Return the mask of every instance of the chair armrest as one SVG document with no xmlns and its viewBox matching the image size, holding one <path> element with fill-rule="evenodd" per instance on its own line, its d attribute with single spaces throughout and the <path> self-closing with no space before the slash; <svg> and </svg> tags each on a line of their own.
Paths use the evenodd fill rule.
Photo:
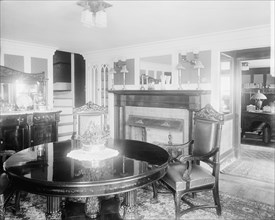
<svg viewBox="0 0 275 220">
<path fill-rule="evenodd" d="M 208 159 L 216 155 L 216 153 L 220 150 L 217 148 L 215 149 L 213 149 L 208 153 L 204 155 L 200 156 L 193 156 L 197 159 L 195 160 L 208 161 L 210 160 Z"/>
<path fill-rule="evenodd" d="M 190 152 L 190 148 L 194 142 L 194 140 L 191 140 L 183 144 L 181 144 L 167 145 L 167 150 L 171 157 L 171 161 L 172 161 L 179 158 L 179 157 L 184 156 L 184 151 L 187 147 L 189 152 Z"/>
<path fill-rule="evenodd" d="M 187 169 L 183 172 L 182 176 L 182 179 L 186 181 L 190 181 L 190 175 L 192 168 L 192 161 L 194 161 L 194 157 L 190 155 L 180 155 L 178 158 L 174 159 L 175 163 L 179 163 L 185 166 L 186 168 Z"/>
</svg>

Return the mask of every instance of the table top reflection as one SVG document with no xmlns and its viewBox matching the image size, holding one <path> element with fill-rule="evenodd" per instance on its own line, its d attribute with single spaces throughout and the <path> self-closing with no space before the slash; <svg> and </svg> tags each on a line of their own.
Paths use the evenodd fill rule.
<svg viewBox="0 0 275 220">
<path fill-rule="evenodd" d="M 12 184 L 18 189 L 37 194 L 53 196 L 79 197 L 109 195 L 123 192 L 127 192 L 153 182 L 161 178 L 165 175 L 167 167 L 169 155 L 164 149 L 152 144 L 139 141 L 127 140 L 109 140 L 105 147 L 118 150 L 118 155 L 101 161 L 82 161 L 77 159 L 73 159 L 67 156 L 72 150 L 81 149 L 81 143 L 76 140 L 68 140 L 66 141 L 49 143 L 28 148 L 13 155 L 4 163 L 4 168 L 12 180 Z"/>
</svg>

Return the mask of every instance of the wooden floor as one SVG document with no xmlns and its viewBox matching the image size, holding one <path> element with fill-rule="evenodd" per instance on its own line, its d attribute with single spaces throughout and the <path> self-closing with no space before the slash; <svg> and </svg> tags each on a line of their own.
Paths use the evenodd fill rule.
<svg viewBox="0 0 275 220">
<path fill-rule="evenodd" d="M 273 184 L 261 181 L 254 180 L 252 179 L 225 174 L 220 174 L 220 191 L 225 192 L 241 197 L 262 202 L 267 204 L 274 205 L 274 196 L 275 198 L 274 189 L 274 182 Z M 249 150 L 249 148 L 255 150 L 255 149 L 264 150 L 269 152 L 274 155 L 275 151 L 274 144 L 272 141 L 271 146 L 257 146 L 254 141 L 254 145 L 246 145 L 242 144 L 241 147 Z M 274 167 L 267 166 L 263 163 L 261 163 L 261 167 L 259 167 L 259 174 L 261 169 L 269 169 L 268 171 L 271 175 L 275 175 L 274 171 Z M 257 157 L 262 154 L 258 153 Z"/>
</svg>

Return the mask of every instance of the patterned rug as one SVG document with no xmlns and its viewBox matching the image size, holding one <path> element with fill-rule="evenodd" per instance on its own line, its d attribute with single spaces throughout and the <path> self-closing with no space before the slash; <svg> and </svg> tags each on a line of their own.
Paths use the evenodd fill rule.
<svg viewBox="0 0 275 220">
<path fill-rule="evenodd" d="M 211 220 L 220 219 L 218 220 L 245 219 L 253 220 L 259 219 L 266 220 L 271 219 L 275 219 L 275 213 L 274 206 L 270 206 L 262 203 L 246 200 L 227 194 L 221 193 L 220 195 L 222 207 L 222 216 L 218 217 L 214 209 L 197 210 L 186 214 L 180 219 L 194 219 L 198 220 L 203 219 Z M 147 220 L 155 220 L 160 219 L 167 220 L 174 219 L 174 203 L 172 194 L 159 194 L 159 199 L 157 203 L 152 202 L 152 191 L 147 189 L 138 189 L 138 212 L 142 219 Z M 45 197 L 31 194 L 28 194 L 21 202 L 21 213 L 15 216 L 9 209 L 6 213 L 6 220 L 15 220 L 19 219 L 28 220 L 45 220 L 44 212 L 46 208 L 45 202 L 46 202 Z M 212 192 L 198 193 L 194 201 L 196 204 L 203 203 L 212 204 Z"/>
<path fill-rule="evenodd" d="M 237 176 L 243 177 L 260 181 L 273 184 L 275 183 L 274 179 L 275 179 L 274 169 L 275 165 L 274 166 L 275 148 L 270 148 L 256 147 L 254 148 L 243 145 L 240 159 L 238 159 L 228 166 L 222 170 L 222 173 Z"/>
</svg>

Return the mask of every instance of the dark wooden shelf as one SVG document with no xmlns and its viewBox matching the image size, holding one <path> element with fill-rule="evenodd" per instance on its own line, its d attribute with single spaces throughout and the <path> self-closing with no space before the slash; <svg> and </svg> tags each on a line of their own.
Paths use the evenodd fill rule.
<svg viewBox="0 0 275 220">
<path fill-rule="evenodd" d="M 242 91 L 244 93 L 249 93 L 247 94 L 254 93 L 256 93 L 259 89 L 262 93 L 267 94 L 274 94 L 275 92 L 275 88 L 243 88 Z"/>
<path fill-rule="evenodd" d="M 209 90 L 110 90 L 107 92 L 113 93 L 119 95 L 158 95 L 162 96 L 169 95 L 182 95 L 193 96 L 210 94 L 212 92 Z"/>
</svg>

